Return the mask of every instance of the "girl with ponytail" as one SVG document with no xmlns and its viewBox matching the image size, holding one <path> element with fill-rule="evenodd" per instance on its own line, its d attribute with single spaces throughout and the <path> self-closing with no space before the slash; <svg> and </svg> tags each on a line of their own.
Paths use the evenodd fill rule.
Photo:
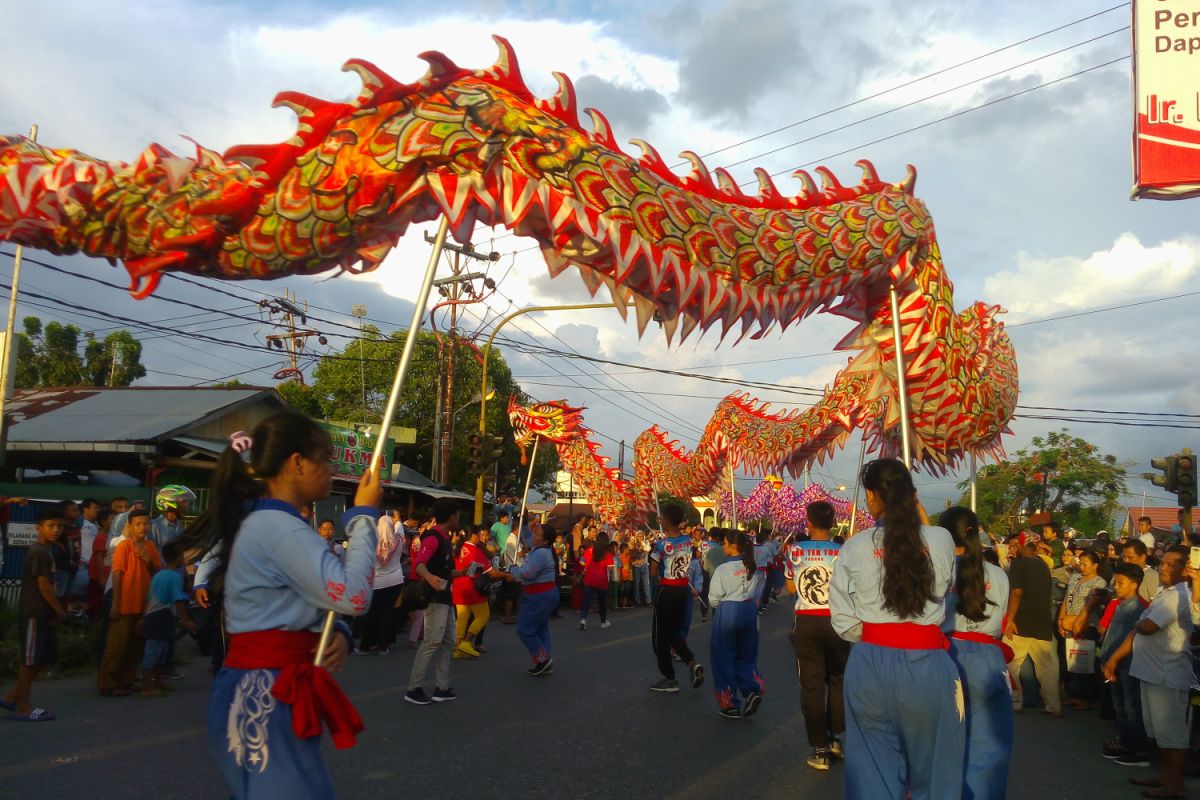
<svg viewBox="0 0 1200 800">
<path fill-rule="evenodd" d="M 734 530 L 726 530 L 722 547 L 728 560 L 715 569 L 709 586 L 709 601 L 713 610 L 713 623 L 710 647 L 715 690 L 721 716 L 734 719 L 754 715 L 761 703 L 764 683 L 757 669 L 758 633 L 758 600 L 763 589 L 764 578 L 757 569 L 753 541 L 744 533 Z"/>
<path fill-rule="evenodd" d="M 964 796 L 985 800 L 1005 797 L 1013 736 L 1012 698 L 1006 665 L 1011 658 L 1011 650 L 1001 642 L 1003 621 L 1008 609 L 1009 578 L 1001 568 L 984 560 L 979 521 L 975 513 L 965 507 L 953 507 L 942 513 L 938 523 L 953 537 L 957 559 L 955 587 L 948 599 L 947 618 L 943 626 L 951 638 L 950 654 L 957 666 L 963 685 L 967 711 L 967 730 Z"/>
<path fill-rule="evenodd" d="M 853 800 L 898 797 L 948 798 L 961 796 L 965 739 L 963 691 L 955 663 L 947 653 L 948 642 L 940 627 L 946 616 L 945 602 L 954 578 L 954 543 L 948 531 L 925 524 L 910 472 L 898 459 L 877 459 L 863 468 L 862 480 L 868 507 L 878 524 L 845 542 L 835 563 L 830 586 L 831 626 L 845 640 L 858 643 L 850 651 L 843 684 L 846 726 L 847 797 Z"/>
<path fill-rule="evenodd" d="M 182 554 L 190 561 L 203 558 L 206 589 L 222 591 L 229 644 L 224 666 L 215 678 L 208 713 L 208 742 L 233 798 L 334 798 L 335 792 L 319 746 L 324 723 L 329 726 L 336 748 L 351 746 L 362 727 L 360 716 L 327 672 L 339 670 L 351 645 L 349 627 L 342 623 L 315 667 L 313 661 L 326 611 L 359 616 L 368 609 L 375 566 L 377 509 L 381 496 L 377 473 L 367 470 L 360 483 L 353 506 L 342 519 L 349 541 L 343 564 L 298 510 L 328 496 L 332 487 L 331 444 L 325 430 L 307 416 L 282 412 L 259 422 L 249 438 L 241 434 L 223 454 L 215 472 L 209 508 L 168 548 L 169 554 Z"/>
</svg>

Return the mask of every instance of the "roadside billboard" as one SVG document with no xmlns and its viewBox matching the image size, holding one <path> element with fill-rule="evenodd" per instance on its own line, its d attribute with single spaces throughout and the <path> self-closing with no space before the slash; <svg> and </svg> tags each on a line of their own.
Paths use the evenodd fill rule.
<svg viewBox="0 0 1200 800">
<path fill-rule="evenodd" d="M 1200 0 L 1133 0 L 1134 136 L 1134 198 L 1179 199 L 1200 195 Z"/>
<path fill-rule="evenodd" d="M 356 478 L 361 476 L 370 464 L 377 438 L 368 431 L 322 423 L 323 427 L 328 431 L 333 447 L 330 462 L 335 476 Z M 395 443 L 389 436 L 384 451 L 381 475 L 386 478 L 390 473 Z"/>
</svg>

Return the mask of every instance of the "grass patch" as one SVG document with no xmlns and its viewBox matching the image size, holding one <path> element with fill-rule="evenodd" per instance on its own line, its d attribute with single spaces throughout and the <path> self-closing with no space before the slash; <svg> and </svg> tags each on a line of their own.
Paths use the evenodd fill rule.
<svg viewBox="0 0 1200 800">
<path fill-rule="evenodd" d="M 54 666 L 43 671 L 39 676 L 39 680 L 67 677 L 80 674 L 94 674 L 97 666 L 97 655 L 99 648 L 99 622 L 94 620 L 90 626 L 81 628 L 66 624 L 58 627 L 59 659 Z M 10 683 L 15 677 L 19 661 L 19 649 L 17 615 L 15 609 L 0 606 L 0 682 Z"/>
</svg>

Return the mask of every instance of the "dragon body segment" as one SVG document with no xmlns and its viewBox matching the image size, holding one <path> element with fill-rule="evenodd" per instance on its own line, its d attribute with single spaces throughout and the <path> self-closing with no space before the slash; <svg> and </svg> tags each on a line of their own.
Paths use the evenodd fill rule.
<svg viewBox="0 0 1200 800">
<path fill-rule="evenodd" d="M 153 292 L 162 274 L 171 270 L 235 280 L 375 268 L 411 224 L 445 216 L 460 242 L 479 224 L 500 225 L 537 240 L 552 276 L 575 265 L 592 293 L 606 286 L 622 310 L 632 300 L 640 331 L 658 313 L 669 340 L 701 328 L 761 335 L 778 323 L 781 329 L 819 310 L 851 318 L 856 327 L 838 347 L 858 352 L 815 406 L 803 412 L 775 416 L 745 397 L 722 401 L 695 453 L 686 454 L 655 428 L 638 439 L 634 484 L 622 487 L 590 445 L 563 458 L 599 481 L 614 481 L 612 504 L 619 506 L 628 491 L 635 513 L 645 514 L 653 501 L 652 484 L 687 496 L 709 490 L 729 459 L 748 468 L 796 470 L 840 445 L 853 428 L 862 429 L 882 452 L 897 451 L 897 357 L 891 338 L 890 285 L 899 291 L 914 454 L 924 465 L 943 470 L 966 453 L 994 453 L 1016 406 L 1016 360 L 995 308 L 978 304 L 957 315 L 930 214 L 914 192 L 915 170 L 898 182 L 881 181 L 871 163 L 861 160 L 862 181 L 845 187 L 827 168 L 817 168 L 821 185 L 800 170 L 801 193 L 788 197 L 757 169 L 758 192 L 747 195 L 722 168 L 710 171 L 694 153 L 682 154 L 692 167 L 687 176 L 675 175 L 651 145 L 636 139 L 640 157 L 622 151 L 602 113 L 590 109 L 591 129 L 581 126 L 571 81 L 558 74 L 559 92 L 550 99 L 536 99 L 524 83 L 511 45 L 497 36 L 500 57 L 489 69 L 465 70 L 438 52 L 423 53 L 429 71 L 415 83 L 401 83 L 362 59 L 345 64 L 363 83 L 356 98 L 332 102 L 289 91 L 275 98 L 300 118 L 295 135 L 280 144 L 234 146 L 221 154 L 202 147 L 186 158 L 152 144 L 132 163 L 109 162 L 17 137 L 0 137 L 0 238 L 60 253 L 78 252 L 124 262 L 138 297 Z"/>
</svg>

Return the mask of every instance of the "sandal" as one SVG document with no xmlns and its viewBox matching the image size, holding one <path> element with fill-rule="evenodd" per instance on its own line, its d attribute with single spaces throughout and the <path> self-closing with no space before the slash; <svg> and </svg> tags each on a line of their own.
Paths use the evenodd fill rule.
<svg viewBox="0 0 1200 800">
<path fill-rule="evenodd" d="M 1134 786 L 1152 788 L 1162 788 L 1163 786 L 1158 778 L 1129 778 L 1128 780 L 1129 784 Z"/>
<path fill-rule="evenodd" d="M 99 695 L 102 697 L 126 697 L 130 696 L 134 693 L 128 689 L 120 688 L 113 689 L 105 689 L 99 690 Z"/>
<path fill-rule="evenodd" d="M 33 722 L 48 721 L 52 721 L 56 719 L 55 715 L 42 708 L 38 707 L 33 709 L 28 715 L 22 715 L 12 714 L 9 718 L 14 721 L 29 721 Z"/>
<path fill-rule="evenodd" d="M 14 712 L 16 708 L 15 703 L 11 703 L 6 700 L 0 699 L 0 709 L 6 710 L 12 712 Z"/>
</svg>

